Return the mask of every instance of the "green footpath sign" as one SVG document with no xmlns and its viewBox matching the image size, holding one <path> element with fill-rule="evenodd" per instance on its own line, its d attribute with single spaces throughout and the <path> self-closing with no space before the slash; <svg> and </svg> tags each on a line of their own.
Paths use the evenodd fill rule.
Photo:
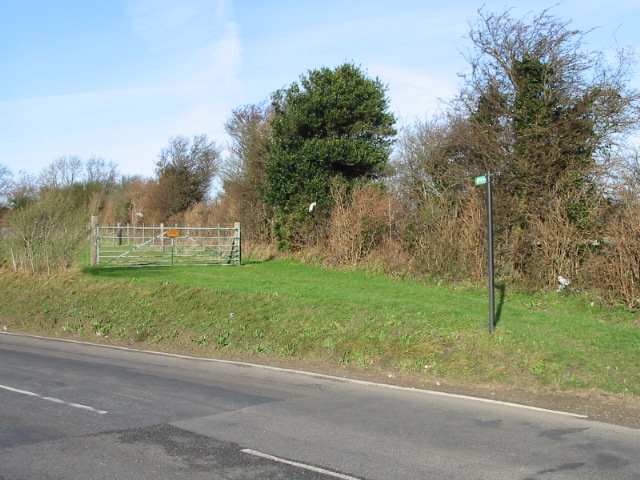
<svg viewBox="0 0 640 480">
<path fill-rule="evenodd" d="M 475 177 L 475 185 L 477 186 L 481 186 L 486 184 L 487 182 L 487 176 L 485 175 L 481 175 L 483 176 L 479 176 Z"/>
</svg>

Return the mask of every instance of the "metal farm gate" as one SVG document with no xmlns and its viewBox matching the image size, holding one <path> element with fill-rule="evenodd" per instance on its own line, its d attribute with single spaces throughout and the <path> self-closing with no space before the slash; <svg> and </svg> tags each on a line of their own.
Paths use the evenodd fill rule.
<svg viewBox="0 0 640 480">
<path fill-rule="evenodd" d="M 241 265 L 241 237 L 240 224 L 236 223 L 233 227 L 197 227 L 101 226 L 95 227 L 92 258 L 92 265 L 123 266 L 162 265 L 168 266 L 205 265 Z"/>
</svg>

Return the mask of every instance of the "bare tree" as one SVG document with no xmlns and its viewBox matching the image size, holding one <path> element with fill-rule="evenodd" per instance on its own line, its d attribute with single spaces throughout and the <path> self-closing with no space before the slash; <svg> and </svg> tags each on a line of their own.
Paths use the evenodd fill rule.
<svg viewBox="0 0 640 480">
<path fill-rule="evenodd" d="M 54 189 L 69 187 L 75 183 L 81 181 L 83 173 L 83 163 L 79 156 L 74 156 L 68 157 L 64 156 L 55 160 L 41 171 L 38 180 L 39 185 L 43 188 Z"/>
<path fill-rule="evenodd" d="M 107 162 L 104 158 L 98 157 L 91 157 L 85 164 L 85 168 L 86 172 L 85 177 L 85 182 L 89 184 L 97 184 L 108 187 L 112 186 L 116 183 L 118 175 L 117 165 L 113 161 Z"/>
<path fill-rule="evenodd" d="M 192 141 L 182 135 L 171 138 L 167 147 L 163 148 L 156 163 L 157 187 L 154 201 L 156 210 L 166 218 L 185 211 L 192 205 L 202 201 L 207 197 L 214 176 L 217 172 L 220 153 L 214 141 L 209 141 L 207 135 L 196 135 Z"/>
<path fill-rule="evenodd" d="M 467 56 L 473 70 L 464 77 L 465 85 L 456 105 L 460 112 L 469 119 L 467 145 L 460 148 L 468 164 L 475 164 L 478 172 L 491 168 L 496 174 L 505 200 L 510 199 L 504 207 L 510 209 L 512 221 L 525 224 L 527 214 L 542 212 L 551 201 L 560 197 L 571 219 L 583 222 L 590 209 L 589 202 L 598 201 L 598 178 L 610 170 L 612 148 L 623 143 L 626 137 L 638 126 L 640 97 L 637 91 L 628 87 L 633 59 L 623 51 L 619 52 L 614 64 L 605 62 L 605 52 L 584 51 L 583 40 L 588 33 L 570 28 L 570 23 L 554 17 L 546 10 L 532 18 L 512 19 L 509 9 L 500 14 L 487 13 L 481 10 L 479 19 L 469 33 L 474 48 Z"/>
<path fill-rule="evenodd" d="M 265 242 L 270 238 L 270 227 L 271 209 L 262 202 L 260 192 L 265 183 L 265 170 L 271 133 L 270 121 L 273 109 L 263 104 L 247 105 L 234 110 L 224 127 L 231 138 L 228 148 L 229 155 L 225 159 L 222 170 L 223 189 L 224 193 L 220 200 L 220 205 L 232 219 L 242 218 L 244 235 L 247 239 Z"/>
<path fill-rule="evenodd" d="M 256 105 L 246 105 L 232 111 L 231 118 L 225 123 L 225 128 L 231 139 L 228 149 L 229 153 L 224 163 L 222 173 L 223 181 L 242 181 L 254 177 L 253 182 L 264 182 L 264 166 L 268 152 L 268 145 L 271 138 L 270 119 L 272 115 L 272 108 L 263 104 Z"/>
<path fill-rule="evenodd" d="M 398 141 L 394 159 L 395 175 L 395 181 L 403 197 L 411 199 L 415 203 L 419 204 L 432 196 L 454 195 L 462 190 L 469 181 L 470 169 L 457 149 L 457 137 L 464 137 L 466 122 L 452 115 L 447 116 L 443 115 L 424 121 L 419 121 L 403 130 Z"/>
<path fill-rule="evenodd" d="M 8 194 L 10 205 L 14 208 L 20 208 L 37 199 L 38 193 L 38 183 L 36 177 L 23 171 L 19 171 L 17 180 L 14 181 Z"/>
<path fill-rule="evenodd" d="M 13 175 L 9 168 L 1 164 L 0 165 L 0 208 L 7 206 L 9 200 L 9 196 L 13 186 Z"/>
</svg>

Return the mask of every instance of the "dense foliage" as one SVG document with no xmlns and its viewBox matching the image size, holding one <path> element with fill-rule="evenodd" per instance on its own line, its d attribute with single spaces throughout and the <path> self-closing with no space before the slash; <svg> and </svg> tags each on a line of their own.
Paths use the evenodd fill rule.
<svg viewBox="0 0 640 480">
<path fill-rule="evenodd" d="M 470 146 L 483 144 L 483 149 L 474 151 L 476 165 L 493 170 L 498 176 L 503 209 L 507 209 L 509 224 L 524 225 L 529 215 L 544 215 L 549 203 L 559 201 L 572 221 L 584 227 L 590 223 L 589 214 L 602 199 L 597 177 L 602 176 L 612 164 L 613 147 L 635 126 L 638 110 L 638 94 L 627 88 L 629 58 L 621 57 L 616 65 L 606 65 L 602 53 L 586 52 L 580 48 L 584 33 L 569 29 L 569 24 L 544 12 L 534 17 L 530 23 L 510 18 L 509 14 L 487 14 L 480 11 L 480 19 L 470 34 L 475 54 L 469 59 L 473 68 L 461 97 L 460 112 L 469 118 Z"/>
<path fill-rule="evenodd" d="M 412 216 L 412 228 L 428 237 L 424 242 L 441 244 L 443 239 L 438 232 L 457 222 L 465 233 L 449 241 L 461 248 L 449 248 L 446 270 L 462 272 L 464 264 L 475 264 L 462 240 L 467 232 L 479 233 L 475 227 L 481 207 L 477 197 L 481 192 L 470 190 L 470 179 L 491 169 L 495 183 L 496 242 L 499 252 L 500 274 L 505 281 L 519 281 L 538 288 L 553 285 L 560 274 L 585 283 L 596 283 L 590 277 L 600 268 L 609 248 L 618 249 L 615 236 L 608 234 L 606 227 L 635 196 L 627 194 L 629 188 L 637 193 L 637 183 L 630 185 L 619 175 L 633 155 L 626 149 L 628 136 L 638 129 L 640 98 L 638 92 L 628 87 L 633 57 L 621 51 L 612 64 L 605 62 L 605 53 L 583 51 L 584 32 L 569 29 L 569 24 L 544 11 L 530 19 L 512 19 L 508 11 L 497 15 L 480 11 L 480 18 L 471 28 L 470 73 L 464 76 L 463 88 L 444 115 L 419 123 L 405 131 L 398 152 L 398 188 Z M 626 277 L 635 282 L 638 273 L 631 270 Z M 442 264 L 434 258 L 438 275 Z M 423 255 L 429 259 L 436 247 Z M 433 272 L 434 264 L 426 267 Z"/>
<path fill-rule="evenodd" d="M 266 170 L 265 202 L 275 207 L 279 218 L 279 240 L 285 245 L 289 243 L 304 214 L 314 202 L 319 210 L 331 206 L 331 186 L 336 181 L 351 184 L 362 179 L 376 179 L 383 173 L 389 158 L 394 130 L 394 116 L 388 112 L 388 101 L 385 95 L 386 88 L 379 79 L 370 79 L 357 67 L 348 63 L 333 69 L 325 68 L 313 70 L 286 89 L 276 92 L 273 97 L 274 116 L 271 123 L 273 134 Z"/>
</svg>

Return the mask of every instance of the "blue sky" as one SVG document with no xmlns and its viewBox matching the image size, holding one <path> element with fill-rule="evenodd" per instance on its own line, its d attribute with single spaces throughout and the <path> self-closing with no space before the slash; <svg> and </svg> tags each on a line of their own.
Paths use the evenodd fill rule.
<svg viewBox="0 0 640 480">
<path fill-rule="evenodd" d="M 512 16 L 519 17 L 553 7 L 550 12 L 581 30 L 597 29 L 587 36 L 587 48 L 597 50 L 630 47 L 640 50 L 640 7 L 636 0 L 567 0 L 554 7 L 555 1 L 493 1 L 451 0 L 447 2 L 420 0 L 101 0 L 0 0 L 0 162 L 17 175 L 20 170 L 34 175 L 60 156 L 102 157 L 117 164 L 121 173 L 151 175 L 159 152 L 172 136 L 206 134 L 223 148 L 226 141 L 223 127 L 233 108 L 267 100 L 272 92 L 292 83 L 308 70 L 352 61 L 388 85 L 391 108 L 399 119 L 399 126 L 430 116 L 438 107 L 438 98 L 452 98 L 460 83 L 457 74 L 468 67 L 461 53 L 471 45 L 466 36 L 479 8 L 497 12 L 513 6 Z M 631 84 L 640 89 L 640 73 Z"/>
</svg>

